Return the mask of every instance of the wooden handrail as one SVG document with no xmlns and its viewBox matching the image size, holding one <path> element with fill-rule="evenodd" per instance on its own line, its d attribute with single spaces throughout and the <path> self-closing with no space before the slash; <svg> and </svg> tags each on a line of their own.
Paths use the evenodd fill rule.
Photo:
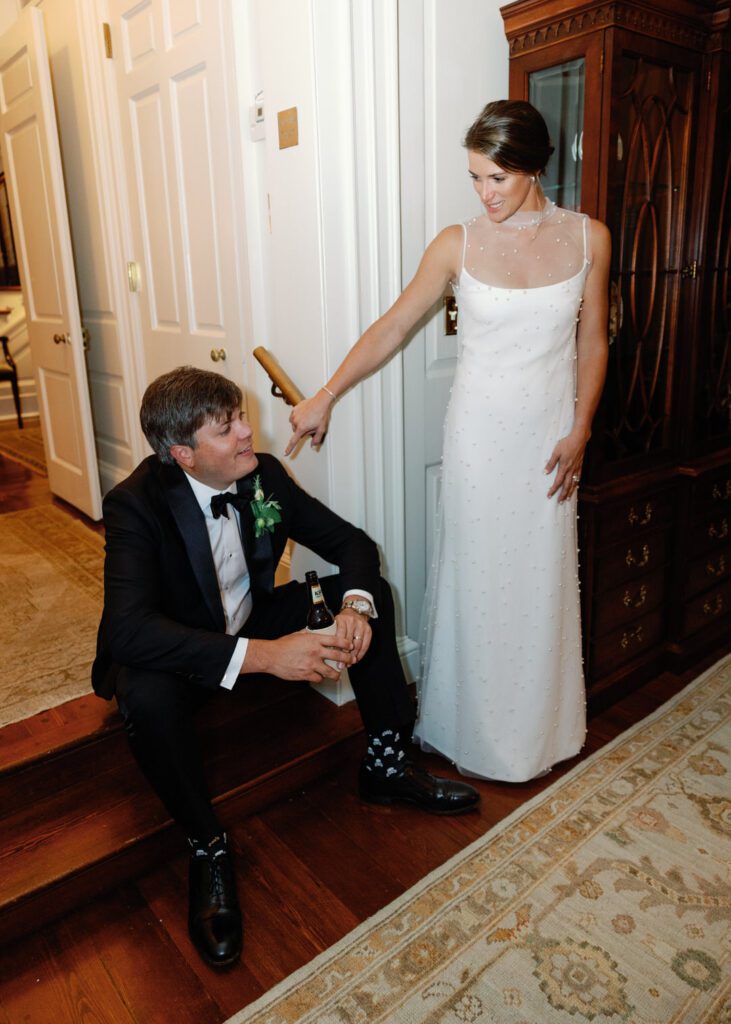
<svg viewBox="0 0 731 1024">
<path fill-rule="evenodd" d="M 276 397 L 282 398 L 286 404 L 293 406 L 304 400 L 304 395 L 281 367 L 274 356 L 265 347 L 259 346 L 253 350 L 253 355 L 262 366 L 272 381 L 271 393 Z"/>
</svg>

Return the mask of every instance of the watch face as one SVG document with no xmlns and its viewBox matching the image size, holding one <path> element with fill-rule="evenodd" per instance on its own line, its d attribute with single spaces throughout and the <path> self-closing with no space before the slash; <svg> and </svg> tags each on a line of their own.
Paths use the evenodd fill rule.
<svg viewBox="0 0 731 1024">
<path fill-rule="evenodd" d="M 348 600 L 347 605 L 360 613 L 370 615 L 371 611 L 371 607 L 368 601 L 362 599 L 358 600 Z"/>
</svg>

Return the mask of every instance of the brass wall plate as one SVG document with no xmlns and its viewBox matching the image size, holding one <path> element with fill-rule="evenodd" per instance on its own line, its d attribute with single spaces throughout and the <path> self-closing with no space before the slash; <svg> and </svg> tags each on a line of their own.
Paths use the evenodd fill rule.
<svg viewBox="0 0 731 1024">
<path fill-rule="evenodd" d="M 279 149 L 283 149 L 298 145 L 298 122 L 297 107 L 292 107 L 277 113 L 278 123 Z"/>
</svg>

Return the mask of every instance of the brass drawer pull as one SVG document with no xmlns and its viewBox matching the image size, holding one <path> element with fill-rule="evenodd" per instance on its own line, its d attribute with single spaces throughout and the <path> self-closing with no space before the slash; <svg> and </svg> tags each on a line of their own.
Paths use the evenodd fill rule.
<svg viewBox="0 0 731 1024">
<path fill-rule="evenodd" d="M 649 502 L 645 504 L 644 508 L 641 512 L 637 512 L 634 506 L 631 507 L 628 516 L 628 521 L 630 525 L 638 525 L 643 526 L 650 523 L 654 509 L 653 504 Z"/>
<path fill-rule="evenodd" d="M 620 640 L 620 645 L 624 650 L 629 646 L 631 642 L 642 643 L 644 638 L 643 627 L 641 624 L 634 629 L 624 632 Z"/>
<path fill-rule="evenodd" d="M 628 588 L 625 592 L 622 601 L 625 607 L 630 607 L 639 608 L 643 606 L 646 600 L 647 594 L 647 589 L 645 585 L 641 585 L 635 598 L 633 598 Z"/>
<path fill-rule="evenodd" d="M 625 562 L 627 566 L 637 565 L 639 567 L 644 567 L 649 563 L 650 557 L 650 550 L 649 545 L 645 544 L 641 548 L 642 558 L 638 561 L 635 557 L 631 548 L 629 548 L 625 557 Z"/>
<path fill-rule="evenodd" d="M 726 570 L 725 555 L 720 555 L 717 564 L 714 566 L 713 562 L 709 559 L 706 564 L 706 571 L 708 575 L 715 576 L 722 576 Z"/>
<path fill-rule="evenodd" d="M 716 616 L 720 614 L 724 609 L 725 604 L 723 594 L 717 594 L 715 600 L 707 599 L 703 605 L 703 611 L 704 615 L 709 616 L 711 615 Z"/>
<path fill-rule="evenodd" d="M 720 525 L 713 523 L 709 525 L 707 533 L 709 538 L 723 539 L 727 537 L 729 533 L 729 526 L 727 518 L 722 518 Z"/>
<path fill-rule="evenodd" d="M 731 499 L 731 479 L 727 479 L 724 485 L 720 485 L 719 483 L 714 484 L 711 494 L 714 500 L 727 500 Z"/>
</svg>

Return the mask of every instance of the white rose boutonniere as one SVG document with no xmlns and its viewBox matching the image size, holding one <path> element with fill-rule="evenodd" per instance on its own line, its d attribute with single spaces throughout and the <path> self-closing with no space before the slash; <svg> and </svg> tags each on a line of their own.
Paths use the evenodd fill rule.
<svg viewBox="0 0 731 1024">
<path fill-rule="evenodd" d="M 255 536 L 258 540 L 266 532 L 273 532 L 275 525 L 281 521 L 281 505 L 271 496 L 265 500 L 259 474 L 254 479 L 254 497 L 250 504 L 254 520 Z"/>
</svg>

